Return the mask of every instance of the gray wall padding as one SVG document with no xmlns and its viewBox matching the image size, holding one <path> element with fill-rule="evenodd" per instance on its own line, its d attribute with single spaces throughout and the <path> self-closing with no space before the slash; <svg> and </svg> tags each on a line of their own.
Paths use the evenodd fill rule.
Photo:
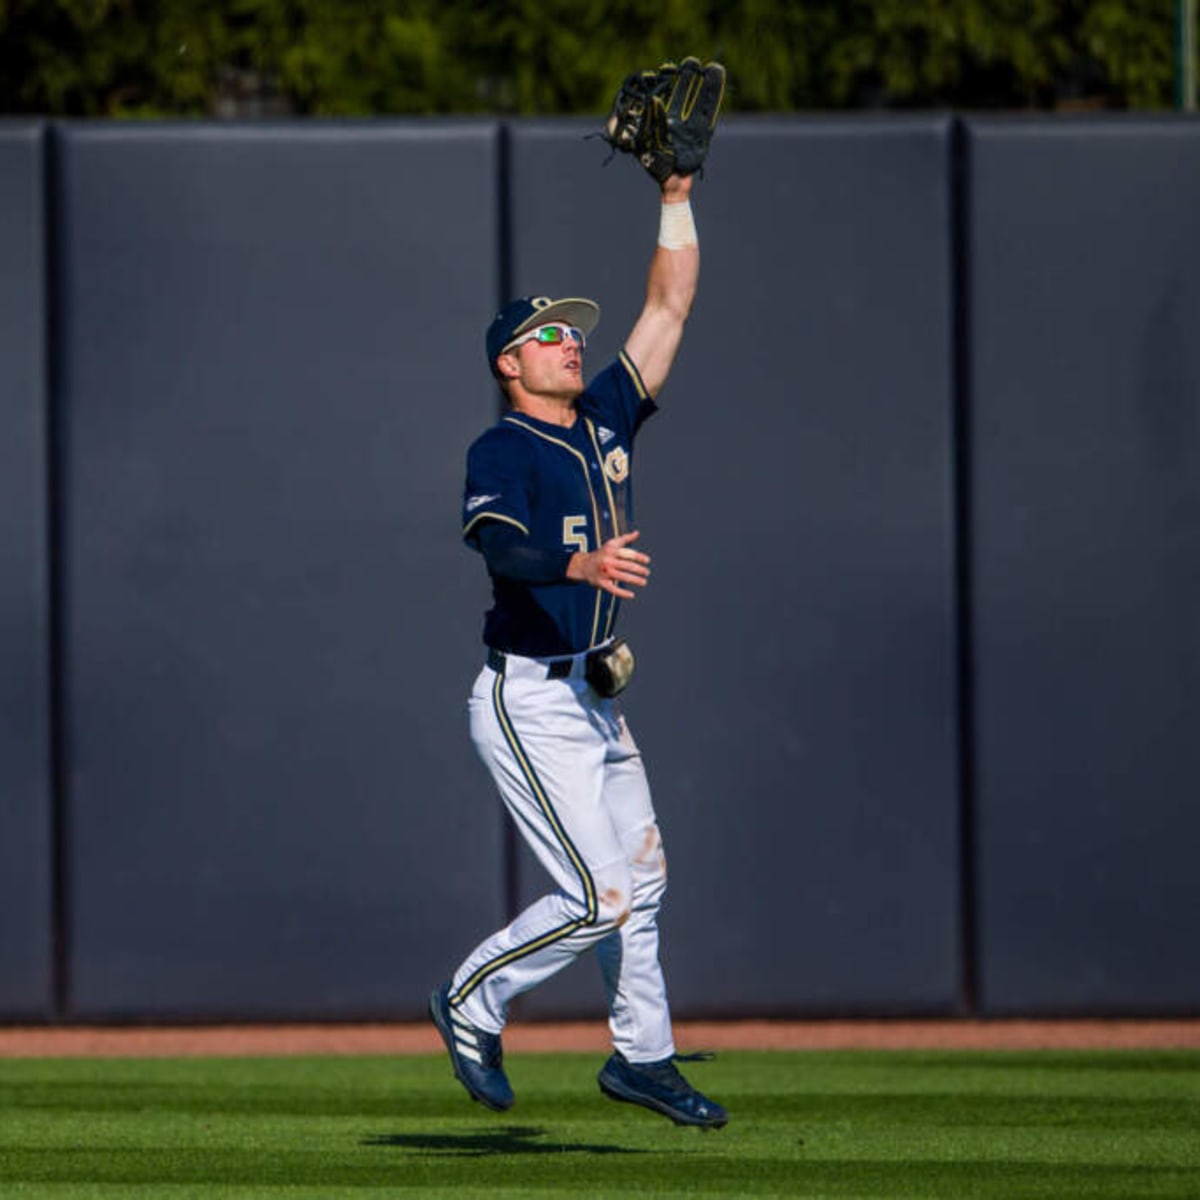
<svg viewBox="0 0 1200 1200">
<path fill-rule="evenodd" d="M 624 706 L 647 759 L 671 869 L 663 952 L 676 1016 L 1194 1013 L 1200 998 L 1196 796 L 1200 790 L 1200 348 L 1200 124 L 1149 118 L 856 117 L 727 118 L 695 194 L 704 276 L 678 364 L 638 448 L 639 523 L 655 576 L 622 617 L 640 664 Z M 589 135 L 598 120 L 261 123 L 9 123 L 0 129 L 0 352 L 4 362 L 0 537 L 9 607 L 0 837 L 0 1019 L 422 1018 L 427 994 L 504 915 L 511 884 L 524 902 L 546 885 L 528 854 L 509 879 L 505 819 L 465 727 L 488 591 L 483 565 L 459 543 L 465 448 L 497 415 L 481 337 L 502 293 L 592 294 L 604 311 L 586 358 L 592 371 L 614 355 L 641 307 L 659 207 L 653 182 Z M 519 1003 L 530 1017 L 601 1014 L 600 976 L 583 963 Z M 971 691 L 959 698 L 959 635 Z"/>
<path fill-rule="evenodd" d="M 466 739 L 465 696 L 479 659 L 474 628 L 486 597 L 458 543 L 463 448 L 494 405 L 476 344 L 496 298 L 496 127 L 487 123 L 417 122 L 273 126 L 70 126 L 63 132 L 63 402 L 70 428 L 67 555 L 72 977 L 72 1016 L 417 1016 L 463 943 L 502 914 L 501 823 Z"/>
<path fill-rule="evenodd" d="M 959 1000 L 958 839 L 953 592 L 951 261 L 948 120 L 731 120 L 719 130 L 707 171 L 692 193 L 704 260 L 700 292 L 676 368 L 639 443 L 637 487 L 642 544 L 654 558 L 652 583 L 622 614 L 640 666 L 624 707 L 648 764 L 671 872 L 663 924 L 667 975 L 676 1013 L 696 1016 L 844 1011 L 950 1012 Z M 514 137 L 515 291 L 591 295 L 602 304 L 602 322 L 587 352 L 592 371 L 615 353 L 640 310 L 659 217 L 656 187 L 629 158 L 600 169 L 604 149 L 570 124 L 522 125 Z M 549 1014 L 602 1010 L 599 973 L 588 963 L 526 1000 L 526 1011 Z M 523 859 L 526 898 L 544 886 L 535 863 Z"/>
<path fill-rule="evenodd" d="M 980 1004 L 985 1014 L 1194 1012 L 1200 1001 L 1200 877 L 1195 858 L 1200 836 L 1200 346 L 1200 124 L 1141 118 L 1076 122 L 982 121 L 970 126 L 972 412 L 978 815 Z"/>
<path fill-rule="evenodd" d="M 47 502 L 47 301 L 45 278 L 44 128 L 36 123 L 14 122 L 0 126 L 0 363 L 4 364 L 0 392 L 0 567 L 4 608 L 4 669 L 0 673 L 0 964 L 0 1017 L 42 1018 L 51 1014 L 53 999 L 53 860 L 50 731 L 50 591 L 48 558 L 49 520 Z"/>
</svg>

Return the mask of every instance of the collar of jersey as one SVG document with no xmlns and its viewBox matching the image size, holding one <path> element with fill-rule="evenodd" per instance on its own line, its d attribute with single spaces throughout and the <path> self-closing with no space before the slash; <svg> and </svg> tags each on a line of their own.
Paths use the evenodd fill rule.
<svg viewBox="0 0 1200 1200">
<path fill-rule="evenodd" d="M 569 438 L 585 427 L 585 414 L 577 408 L 575 412 L 575 420 L 570 426 L 566 426 L 546 421 L 521 411 L 514 410 L 505 414 L 502 420 L 512 423 L 525 422 L 530 424 L 549 435 L 561 438 Z"/>
</svg>

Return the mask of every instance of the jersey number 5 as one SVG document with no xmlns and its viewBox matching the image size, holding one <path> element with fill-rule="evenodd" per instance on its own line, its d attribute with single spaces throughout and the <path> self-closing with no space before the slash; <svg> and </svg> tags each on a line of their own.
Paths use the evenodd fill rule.
<svg viewBox="0 0 1200 1200">
<path fill-rule="evenodd" d="M 568 516 L 563 518 L 563 543 L 566 548 L 586 553 L 588 549 L 588 542 L 586 530 L 587 520 L 586 516 Z"/>
</svg>

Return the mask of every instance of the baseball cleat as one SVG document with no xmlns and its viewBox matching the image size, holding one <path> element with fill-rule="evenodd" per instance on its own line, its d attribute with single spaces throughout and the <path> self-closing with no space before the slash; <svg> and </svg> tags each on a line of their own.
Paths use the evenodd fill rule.
<svg viewBox="0 0 1200 1200">
<path fill-rule="evenodd" d="M 728 1113 L 722 1106 L 704 1096 L 690 1085 L 675 1066 L 673 1057 L 646 1064 L 632 1064 L 618 1052 L 614 1052 L 600 1072 L 597 1079 L 601 1090 L 612 1099 L 638 1104 L 663 1114 L 679 1125 L 699 1126 L 706 1129 L 723 1127 L 728 1121 Z"/>
<path fill-rule="evenodd" d="M 473 1099 L 494 1111 L 505 1111 L 513 1106 L 514 1095 L 502 1067 L 501 1036 L 484 1032 L 471 1024 L 448 1003 L 449 984 L 432 992 L 429 1008 L 431 1017 L 448 1049 L 455 1077 L 461 1082 Z"/>
</svg>

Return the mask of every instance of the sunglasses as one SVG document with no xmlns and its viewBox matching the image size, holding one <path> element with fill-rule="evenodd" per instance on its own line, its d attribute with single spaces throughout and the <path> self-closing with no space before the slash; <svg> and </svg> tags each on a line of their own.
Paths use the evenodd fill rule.
<svg viewBox="0 0 1200 1200">
<path fill-rule="evenodd" d="M 585 334 L 579 328 L 563 324 L 546 324 L 526 333 L 506 345 L 501 353 L 507 353 L 527 342 L 534 341 L 541 345 L 560 345 L 570 337 L 582 350 L 586 345 Z"/>
</svg>

